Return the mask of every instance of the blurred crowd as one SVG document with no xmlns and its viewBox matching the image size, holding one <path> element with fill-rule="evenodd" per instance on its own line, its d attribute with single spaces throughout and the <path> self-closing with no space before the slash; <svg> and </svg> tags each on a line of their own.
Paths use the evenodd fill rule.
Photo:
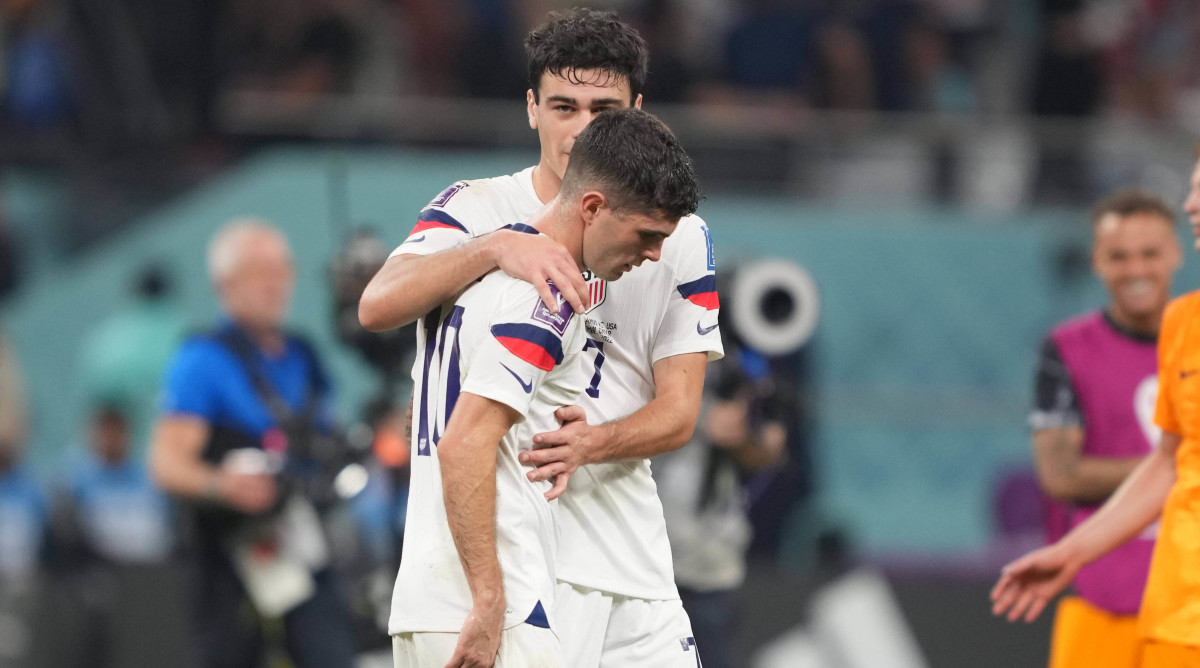
<svg viewBox="0 0 1200 668">
<path fill-rule="evenodd" d="M 1200 87 L 1200 8 L 1186 0 L 1028 0 L 1024 2 L 925 0 L 607 0 L 589 4 L 612 7 L 639 27 L 654 53 L 647 96 L 661 102 L 730 100 L 783 103 L 822 109 L 856 110 L 1030 113 L 1051 116 L 1090 116 L 1107 112 L 1163 121 L 1181 116 Z M 97 4 L 70 0 L 5 0 L 0 6 L 0 91 L 5 125 L 25 131 L 66 126 L 94 141 L 177 138 L 214 131 L 223 93 L 240 90 L 286 93 L 302 98 L 327 94 L 398 94 L 515 98 L 525 90 L 521 38 L 547 11 L 576 4 L 559 0 L 307 0 L 285 3 L 266 0 L 231 2 L 122 0 Z"/>
<path fill-rule="evenodd" d="M 198 651 L 227 651 L 234 633 L 215 645 L 192 646 L 193 622 L 189 602 L 212 589 L 217 579 L 207 578 L 203 589 L 191 589 L 191 569 L 206 545 L 195 501 L 166 488 L 147 457 L 156 437 L 151 428 L 164 413 L 164 377 L 186 336 L 189 322 L 176 306 L 171 272 L 152 263 L 131 276 L 129 303 L 114 311 L 87 336 L 80 351 L 79 382 L 86 387 L 88 411 L 78 442 L 65 448 L 48 470 L 33 471 L 26 449 L 32 424 L 24 374 L 18 356 L 0 332 L 0 624 L 0 666 L 72 666 L 197 665 Z M 389 647 L 383 627 L 403 533 L 407 458 L 393 456 L 385 463 L 371 456 L 364 460 L 370 475 L 349 501 L 322 513 L 330 546 L 329 563 L 343 578 L 344 616 L 356 652 Z M 267 625 L 262 642 L 267 656 L 277 656 L 291 640 Z M 396 439 L 392 416 L 377 417 L 381 440 Z"/>
<path fill-rule="evenodd" d="M 994 184 L 984 203 L 1030 201 L 1083 204 L 1113 185 L 1074 148 L 1062 148 L 1062 132 L 1013 139 L 1005 129 L 973 133 L 991 151 L 1002 151 L 994 172 L 975 178 L 974 143 L 938 136 L 946 115 L 981 120 L 1054 118 L 1134 120 L 1140 127 L 1164 131 L 1200 124 L 1200 7 L 1185 0 L 658 0 L 601 0 L 589 5 L 613 8 L 642 31 L 654 55 L 645 94 L 650 103 L 707 104 L 748 157 L 724 172 L 745 172 L 751 183 L 802 193 L 837 189 L 839 160 L 823 160 L 819 141 L 791 148 L 776 139 L 804 124 L 819 112 L 891 111 L 927 121 L 914 133 L 888 121 L 891 142 L 870 142 L 885 163 L 894 152 L 917 151 L 924 162 L 897 171 L 925 176 L 891 186 L 922 193 L 930 199 L 977 199 L 972 179 Z M 117 0 L 97 4 L 78 0 L 0 0 L 0 167 L 52 168 L 62 190 L 62 224 L 53 243 L 69 251 L 96 241 L 159 203 L 219 172 L 262 140 L 303 139 L 318 135 L 317 125 L 290 124 L 310 111 L 341 128 L 340 137 L 377 137 L 393 126 L 340 113 L 336 109 L 392 109 L 406 95 L 519 102 L 527 87 L 521 44 L 527 31 L 549 11 L 577 4 L 563 0 L 243 0 Z M 766 113 L 746 118 L 718 112 L 743 104 Z M 455 143 L 457 135 L 448 131 L 414 141 Z M 767 134 L 766 141 L 742 141 L 739 128 Z M 13 263 L 0 263 L 0 291 L 8 283 Z M 7 253 L 4 226 L 0 221 L 0 254 Z M 701 168 L 707 163 L 704 147 L 694 147 Z M 875 182 L 850 190 L 887 190 Z M 731 178 L 719 170 L 706 181 Z"/>
</svg>

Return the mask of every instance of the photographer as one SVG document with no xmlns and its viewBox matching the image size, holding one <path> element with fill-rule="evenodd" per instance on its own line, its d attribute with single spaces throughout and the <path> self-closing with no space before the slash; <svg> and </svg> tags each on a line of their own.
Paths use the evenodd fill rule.
<svg viewBox="0 0 1200 668">
<path fill-rule="evenodd" d="M 353 665 L 353 649 L 346 602 L 329 563 L 329 552 L 316 511 L 321 507 L 320 487 L 308 483 L 321 477 L 324 464 L 318 450 L 329 447 L 332 424 L 329 386 L 312 348 L 282 329 L 295 282 L 289 245 L 279 229 L 258 220 L 235 220 L 216 233 L 208 248 L 208 271 L 226 317 L 210 334 L 190 337 L 176 353 L 165 380 L 162 412 L 151 443 L 150 464 L 156 483 L 192 508 L 195 520 L 192 607 L 203 667 L 253 668 L 261 664 L 264 644 L 259 618 L 282 617 L 286 649 L 297 668 L 339 668 Z"/>
<path fill-rule="evenodd" d="M 697 646 L 703 649 L 705 666 L 728 668 L 737 664 L 733 659 L 733 625 L 736 594 L 746 575 L 746 556 L 752 536 L 745 486 L 756 473 L 777 465 L 786 453 L 788 414 L 795 411 L 795 394 L 772 375 L 764 356 L 732 339 L 726 345 L 727 357 L 710 365 L 699 422 L 693 440 L 679 450 L 657 457 L 653 464 L 672 549 L 676 583 L 692 624 Z"/>
</svg>

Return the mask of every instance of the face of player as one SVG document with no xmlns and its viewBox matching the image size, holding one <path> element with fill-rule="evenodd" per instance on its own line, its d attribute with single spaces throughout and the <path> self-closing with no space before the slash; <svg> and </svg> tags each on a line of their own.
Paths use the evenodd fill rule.
<svg viewBox="0 0 1200 668">
<path fill-rule="evenodd" d="M 541 166 L 549 169 L 561 182 L 575 139 L 596 115 L 606 110 L 628 108 L 631 103 L 629 82 L 625 77 L 612 75 L 605 71 L 592 69 L 575 72 L 570 81 L 560 76 L 548 73 L 542 74 L 537 101 L 531 89 L 527 93 L 527 109 L 530 126 L 538 132 L 541 149 Z M 632 102 L 634 107 L 640 108 L 642 98 L 640 94 Z"/>
<path fill-rule="evenodd" d="M 646 261 L 654 262 L 660 260 L 663 241 L 673 232 L 678 223 L 678 219 L 669 219 L 657 212 L 653 215 L 629 212 L 614 213 L 606 206 L 601 206 L 585 215 L 583 253 L 585 266 L 601 279 L 615 281 L 627 272 Z"/>
<path fill-rule="evenodd" d="M 222 281 L 219 287 L 228 315 L 238 322 L 254 330 L 270 332 L 277 330 L 282 326 L 289 308 L 295 282 L 292 256 L 286 241 L 274 234 L 263 233 L 249 235 L 244 239 L 233 268 Z"/>
<path fill-rule="evenodd" d="M 1189 187 L 1189 193 L 1184 205 L 1184 210 L 1188 217 L 1195 241 L 1195 246 L 1196 250 L 1200 251 L 1200 161 L 1197 161 L 1191 176 Z"/>
<path fill-rule="evenodd" d="M 1181 266 L 1182 258 L 1172 222 L 1152 213 L 1140 213 L 1123 217 L 1109 213 L 1096 224 L 1093 254 L 1094 270 L 1110 293 L 1112 314 L 1120 323 L 1146 330 L 1156 330 L 1161 313 L 1169 300 L 1172 275 Z"/>
</svg>

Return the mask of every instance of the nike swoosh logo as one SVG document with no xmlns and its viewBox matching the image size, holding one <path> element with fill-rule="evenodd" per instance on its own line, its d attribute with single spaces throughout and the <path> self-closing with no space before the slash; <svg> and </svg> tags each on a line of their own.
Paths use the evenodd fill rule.
<svg viewBox="0 0 1200 668">
<path fill-rule="evenodd" d="M 718 324 L 715 324 L 709 327 L 705 328 L 698 322 L 696 328 L 699 335 L 705 335 L 711 332 L 718 327 Z"/>
<path fill-rule="evenodd" d="M 405 243 L 418 243 L 424 240 L 425 239 L 425 235 L 421 235 L 420 237 L 412 238 L 405 241 Z"/>
<path fill-rule="evenodd" d="M 532 381 L 527 382 L 523 380 L 521 376 L 502 363 L 500 365 L 516 379 L 523 389 L 525 393 L 529 394 L 532 390 Z"/>
<path fill-rule="evenodd" d="M 1194 375 L 1200 370 L 1194 370 L 1182 371 L 1181 369 L 1180 376 L 1180 380 L 1185 379 Z"/>
</svg>

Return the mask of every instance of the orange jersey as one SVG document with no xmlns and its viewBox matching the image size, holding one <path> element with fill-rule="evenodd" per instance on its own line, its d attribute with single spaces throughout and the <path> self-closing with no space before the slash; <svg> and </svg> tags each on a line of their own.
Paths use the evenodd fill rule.
<svg viewBox="0 0 1200 668">
<path fill-rule="evenodd" d="M 1138 658 L 1142 645 L 1138 637 L 1137 618 L 1133 615 L 1118 615 L 1097 607 L 1080 597 L 1066 596 L 1061 599 L 1057 608 L 1052 636 L 1049 668 L 1133 668 L 1138 665 Z"/>
<path fill-rule="evenodd" d="M 1164 506 L 1158 538 L 1140 614 L 1139 631 L 1144 637 L 1161 642 L 1200 647 L 1200 290 L 1173 300 L 1165 313 L 1159 340 L 1159 395 L 1155 418 L 1161 429 L 1183 437 L 1176 456 L 1176 480 Z"/>
</svg>

